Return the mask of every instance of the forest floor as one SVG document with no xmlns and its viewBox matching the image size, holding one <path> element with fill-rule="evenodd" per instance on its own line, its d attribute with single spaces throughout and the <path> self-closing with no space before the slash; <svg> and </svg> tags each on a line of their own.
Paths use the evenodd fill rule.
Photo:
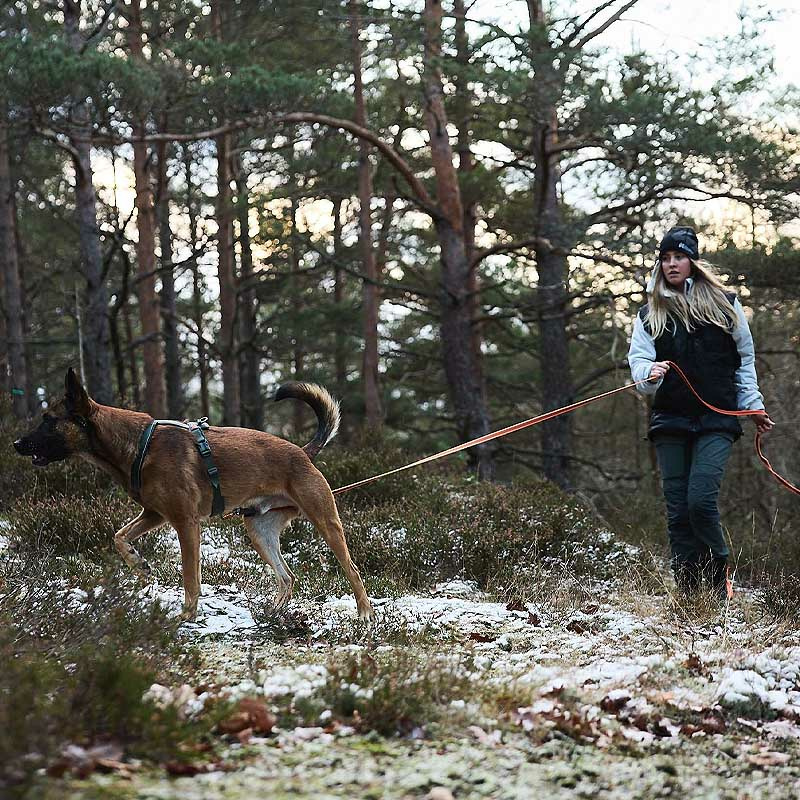
<svg viewBox="0 0 800 800">
<path fill-rule="evenodd" d="M 593 797 L 792 798 L 800 796 L 800 643 L 796 627 L 765 614 L 757 592 L 741 587 L 732 603 L 721 608 L 708 598 L 691 608 L 678 602 L 667 587 L 639 588 L 626 565 L 638 553 L 607 533 L 601 557 L 618 577 L 600 580 L 589 577 L 541 593 L 534 602 L 510 601 L 482 592 L 474 581 L 453 579 L 419 593 L 391 592 L 374 600 L 378 619 L 371 627 L 358 623 L 351 595 L 299 596 L 279 615 L 247 585 L 246 574 L 257 568 L 240 534 L 211 527 L 204 532 L 203 569 L 213 582 L 204 583 L 198 619 L 172 630 L 176 655 L 168 684 L 155 684 L 144 693 L 151 709 L 170 709 L 178 719 L 206 732 L 183 747 L 182 758 L 141 758 L 121 739 L 63 742 L 17 791 L 28 798 L 116 799 L 355 798 L 466 798 Z M 143 604 L 156 602 L 169 615 L 180 611 L 175 533 L 163 532 L 160 584 L 132 589 Z M 59 579 L 59 614 L 81 616 L 98 600 L 91 592 Z M 12 559 L 14 547 L 1 540 L 0 558 Z"/>
</svg>

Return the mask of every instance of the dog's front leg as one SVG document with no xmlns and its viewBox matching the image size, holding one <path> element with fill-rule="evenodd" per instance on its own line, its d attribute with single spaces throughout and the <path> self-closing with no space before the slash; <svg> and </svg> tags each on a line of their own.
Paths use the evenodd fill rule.
<svg viewBox="0 0 800 800">
<path fill-rule="evenodd" d="M 191 620 L 196 617 L 201 584 L 200 547 L 200 527 L 199 520 L 191 519 L 173 523 L 177 530 L 181 550 L 183 582 L 184 586 L 184 606 L 182 615 L 184 619 Z"/>
<path fill-rule="evenodd" d="M 165 521 L 161 515 L 151 510 L 143 509 L 139 515 L 124 526 L 115 534 L 115 546 L 127 565 L 144 579 L 150 579 L 151 569 L 148 563 L 136 550 L 131 543 L 149 531 L 161 526 Z"/>
</svg>

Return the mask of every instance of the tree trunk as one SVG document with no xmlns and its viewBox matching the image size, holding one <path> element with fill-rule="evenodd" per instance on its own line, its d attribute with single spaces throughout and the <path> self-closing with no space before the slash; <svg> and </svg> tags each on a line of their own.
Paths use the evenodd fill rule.
<svg viewBox="0 0 800 800">
<path fill-rule="evenodd" d="M 367 428 L 377 429 L 381 426 L 383 418 L 379 380 L 378 326 L 380 301 L 377 283 L 378 279 L 372 236 L 371 205 L 373 190 L 370 159 L 370 145 L 361 137 L 359 142 L 358 182 L 360 242 L 362 257 L 362 268 L 365 279 L 362 285 L 364 351 L 362 365 L 362 379 L 365 409 L 365 423 Z M 350 9 L 354 82 L 355 122 L 359 125 L 366 127 L 366 113 L 362 77 L 361 46 L 359 38 L 360 26 L 360 0 L 351 0 Z"/>
<path fill-rule="evenodd" d="M 534 234 L 539 243 L 535 247 L 538 277 L 537 300 L 541 376 L 542 411 L 548 411 L 573 402 L 573 396 L 566 317 L 568 265 L 565 255 L 567 240 L 563 215 L 557 192 L 560 175 L 559 157 L 547 152 L 558 140 L 557 99 L 560 95 L 559 82 L 549 54 L 542 55 L 541 48 L 547 46 L 545 14 L 540 0 L 529 0 L 530 42 L 538 67 L 532 91 L 536 107 L 531 110 L 534 125 L 532 147 L 535 166 L 534 191 Z M 544 476 L 564 488 L 571 487 L 570 462 L 572 425 L 570 415 L 564 415 L 541 425 Z"/>
<path fill-rule="evenodd" d="M 0 392 L 6 394 L 10 392 L 10 368 L 8 362 L 9 357 L 8 348 L 8 331 L 5 308 L 6 300 L 5 274 L 6 268 L 6 263 L 4 260 L 0 266 Z M 4 242 L 0 239 L 0 252 L 5 246 Z M 5 258 L 5 253 L 3 252 L 3 258 Z"/>
<path fill-rule="evenodd" d="M 119 327 L 119 315 L 127 306 L 130 292 L 129 285 L 131 269 L 130 259 L 124 249 L 120 246 L 119 251 L 122 264 L 122 273 L 121 286 L 109 313 L 109 324 L 112 349 L 117 377 L 118 395 L 124 405 L 130 404 L 133 399 L 128 397 L 128 384 L 125 371 L 125 357 Z"/>
<path fill-rule="evenodd" d="M 3 304 L 5 315 L 5 332 L 7 347 L 12 409 L 16 417 L 22 419 L 27 417 L 28 405 L 25 394 L 28 390 L 28 376 L 24 337 L 22 282 L 18 254 L 16 232 L 16 218 L 14 198 L 15 191 L 11 173 L 11 159 L 8 138 L 8 128 L 4 113 L 0 125 L 0 256 L 2 263 Z"/>
<path fill-rule="evenodd" d="M 122 310 L 126 339 L 126 350 L 128 358 L 128 366 L 130 374 L 131 396 L 130 400 L 135 408 L 141 408 L 142 402 L 141 383 L 138 364 L 134 344 L 133 325 L 130 311 L 130 307 L 127 303 Z"/>
<path fill-rule="evenodd" d="M 456 59 L 461 71 L 455 79 L 454 103 L 458 133 L 456 147 L 458 158 L 458 172 L 462 189 L 465 185 L 469 187 L 463 196 L 463 222 L 465 246 L 468 262 L 472 264 L 475 251 L 475 234 L 477 218 L 477 205 L 474 187 L 469 186 L 469 176 L 474 171 L 475 165 L 470 149 L 473 106 L 465 74 L 469 66 L 469 42 L 466 30 L 466 11 L 462 0 L 454 0 Z M 482 324 L 477 321 L 481 311 L 480 294 L 480 278 L 477 266 L 470 268 L 468 280 L 468 300 L 471 323 L 470 345 L 472 350 L 475 385 L 479 387 L 481 401 L 485 408 L 487 401 L 487 389 L 482 350 L 483 340 Z M 494 445 L 485 446 L 494 452 Z"/>
<path fill-rule="evenodd" d="M 339 264 L 343 256 L 342 227 L 341 217 L 343 201 L 340 196 L 334 203 L 333 252 L 335 265 L 334 270 L 334 303 L 336 307 L 338 324 L 336 325 L 334 362 L 335 366 L 335 379 L 338 397 L 341 398 L 345 395 L 347 386 L 347 362 L 346 343 L 342 321 L 344 312 L 342 308 L 344 301 L 344 273 Z"/>
<path fill-rule="evenodd" d="M 304 352 L 302 344 L 301 315 L 303 306 L 302 287 L 299 270 L 300 263 L 297 226 L 297 220 L 298 204 L 294 193 L 291 198 L 290 213 L 290 243 L 289 252 L 291 276 L 290 280 L 293 315 L 293 336 L 292 347 L 293 379 L 297 381 L 304 381 Z M 293 424 L 296 435 L 301 435 L 303 428 L 303 410 L 300 403 L 293 403 Z M 293 190 L 297 192 L 297 182 L 293 173 L 292 178 Z"/>
<path fill-rule="evenodd" d="M 448 120 L 445 112 L 443 83 L 440 69 L 442 8 L 440 0 L 426 0 L 424 16 L 425 23 L 424 82 L 426 127 L 428 131 L 437 190 L 438 210 L 434 217 L 441 253 L 441 334 L 445 372 L 461 439 L 475 438 L 489 432 L 490 420 L 481 389 L 479 362 L 472 346 L 472 305 L 470 299 L 470 268 L 464 226 L 464 209 L 447 128 Z M 494 462 L 491 448 L 487 444 L 476 448 L 478 478 L 491 479 L 494 475 Z"/>
<path fill-rule="evenodd" d="M 237 426 L 241 423 L 241 407 L 236 328 L 237 304 L 237 290 L 234 269 L 233 234 L 233 214 L 231 195 L 230 134 L 224 134 L 216 138 L 217 152 L 217 202 L 216 213 L 218 229 L 218 270 L 220 305 L 220 345 L 223 379 L 223 424 Z M 223 40 L 221 0 L 212 3 L 212 22 L 215 38 Z"/>
<path fill-rule="evenodd" d="M 108 404 L 114 402 L 111 373 L 110 340 L 108 313 L 108 292 L 103 279 L 103 267 L 97 216 L 97 203 L 91 161 L 91 127 L 88 107 L 85 101 L 79 99 L 72 108 L 70 142 L 77 155 L 75 159 L 76 185 L 76 211 L 83 276 L 86 283 L 85 307 L 86 311 L 83 341 L 83 353 L 88 391 L 99 403 Z M 84 44 L 80 29 L 80 0 L 64 0 L 63 4 L 66 39 L 74 53 L 80 53 Z"/>
<path fill-rule="evenodd" d="M 191 171 L 191 152 L 187 144 L 183 150 L 186 190 L 186 200 L 189 234 L 189 244 L 192 255 L 191 260 L 193 280 L 192 311 L 196 333 L 197 351 L 197 366 L 200 383 L 200 415 L 210 417 L 210 404 L 208 380 L 208 363 L 204 338 L 203 291 L 202 283 L 197 256 L 197 219 L 198 211 L 195 204 L 194 183 Z"/>
<path fill-rule="evenodd" d="M 185 405 L 181 372 L 181 363 L 177 323 L 177 311 L 173 262 L 172 233 L 170 225 L 170 197 L 167 170 L 167 143 L 159 143 L 157 150 L 157 212 L 161 258 L 161 285 L 160 302 L 164 348 L 167 410 L 170 419 L 181 419 L 184 413 Z"/>
<path fill-rule="evenodd" d="M 236 209 L 238 221 L 242 290 L 240 296 L 240 337 L 243 348 L 241 383 L 243 425 L 257 429 L 263 429 L 263 406 L 260 389 L 259 355 L 255 342 L 257 330 L 257 316 L 258 302 L 253 275 L 252 249 L 249 231 L 249 194 L 246 175 L 239 159 L 236 172 L 237 200 Z"/>
<path fill-rule="evenodd" d="M 161 340 L 161 318 L 158 297 L 156 293 L 155 228 L 152 189 L 147 144 L 135 141 L 132 146 L 133 150 L 138 236 L 136 245 L 137 263 L 137 277 L 136 288 L 141 326 L 145 387 L 145 410 L 155 417 L 163 417 L 166 413 L 164 374 Z M 140 0 L 130 0 L 129 8 L 128 45 L 134 62 L 143 64 L 142 35 Z M 132 132 L 134 137 L 144 136 L 146 132 L 145 119 L 137 118 L 132 121 Z"/>
<path fill-rule="evenodd" d="M 115 222 L 115 237 L 119 240 L 119 245 L 115 252 L 119 254 L 122 270 L 120 288 L 116 292 L 108 313 L 110 341 L 115 374 L 117 381 L 117 402 L 124 406 L 130 405 L 130 399 L 128 395 L 128 384 L 125 366 L 125 355 L 120 328 L 120 313 L 127 304 L 130 292 L 129 286 L 131 270 L 130 260 L 126 251 L 121 242 L 123 234 L 118 201 L 118 191 L 116 161 L 116 156 L 112 153 L 113 195 L 113 203 Z"/>
</svg>

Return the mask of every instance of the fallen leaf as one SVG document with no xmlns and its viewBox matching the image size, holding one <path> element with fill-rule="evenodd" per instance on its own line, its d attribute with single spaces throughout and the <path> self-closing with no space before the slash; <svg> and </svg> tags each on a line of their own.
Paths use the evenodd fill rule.
<svg viewBox="0 0 800 800">
<path fill-rule="evenodd" d="M 630 699 L 630 694 L 623 690 L 615 690 L 604 697 L 600 702 L 601 709 L 607 712 L 616 713 L 626 705 Z"/>
<path fill-rule="evenodd" d="M 250 727 L 250 718 L 248 713 L 243 711 L 237 711 L 225 719 L 220 721 L 217 726 L 220 732 L 224 734 L 236 734 Z"/>
<path fill-rule="evenodd" d="M 642 731 L 649 731 L 649 727 L 650 719 L 645 713 L 639 713 L 634 715 L 630 718 L 630 722 L 637 728 Z"/>
<path fill-rule="evenodd" d="M 479 726 L 475 725 L 467 727 L 467 731 L 482 745 L 491 747 L 495 747 L 501 744 L 501 739 L 502 735 L 499 730 L 495 730 L 490 733 L 488 733 Z"/>
<path fill-rule="evenodd" d="M 667 738 L 677 736 L 680 731 L 680 727 L 676 725 L 667 717 L 662 717 L 653 724 L 652 730 L 658 737 Z"/>
<path fill-rule="evenodd" d="M 252 736 L 253 732 L 253 728 L 249 727 L 240 731 L 236 734 L 237 738 L 241 744 L 247 744 L 250 740 Z"/>
<path fill-rule="evenodd" d="M 691 653 L 683 663 L 683 665 L 691 674 L 701 675 L 705 673 L 705 668 L 699 656 L 695 653 Z"/>
<path fill-rule="evenodd" d="M 746 760 L 751 764 L 755 766 L 781 766 L 787 764 L 791 758 L 790 754 L 776 751 L 761 751 L 761 752 L 747 755 Z"/>
<path fill-rule="evenodd" d="M 47 774 L 53 777 L 62 777 L 68 773 L 76 777 L 83 778 L 87 777 L 99 767 L 103 767 L 105 771 L 125 771 L 129 767 L 122 762 L 123 748 L 113 742 L 93 746 L 87 749 L 75 744 L 67 744 L 62 750 L 57 760 L 47 767 Z"/>
<path fill-rule="evenodd" d="M 275 719 L 269 710 L 268 706 L 263 701 L 253 698 L 243 698 L 239 704 L 240 711 L 248 713 L 253 731 L 260 734 L 270 734 L 275 724 Z"/>
<path fill-rule="evenodd" d="M 588 624 L 586 622 L 576 619 L 569 622 L 566 626 L 566 630 L 576 633 L 581 634 L 586 633 L 590 629 Z"/>
<path fill-rule="evenodd" d="M 224 734 L 239 734 L 248 728 L 259 734 L 270 734 L 275 724 L 275 720 L 264 702 L 254 698 L 244 698 L 239 701 L 236 711 L 227 718 L 218 723 L 218 730 Z"/>
<path fill-rule="evenodd" d="M 716 715 L 707 715 L 700 720 L 700 726 L 703 731 L 710 734 L 720 734 L 725 732 L 726 728 L 725 720 L 721 717 Z"/>
<path fill-rule="evenodd" d="M 206 763 L 195 763 L 189 762 L 167 761 L 164 766 L 168 774 L 175 776 L 181 776 L 192 777 L 199 774 L 207 773 L 211 771 L 211 765 Z"/>
</svg>

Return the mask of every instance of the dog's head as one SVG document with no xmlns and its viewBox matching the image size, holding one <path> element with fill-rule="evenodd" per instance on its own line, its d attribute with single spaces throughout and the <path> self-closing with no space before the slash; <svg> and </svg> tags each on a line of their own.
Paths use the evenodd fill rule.
<svg viewBox="0 0 800 800">
<path fill-rule="evenodd" d="M 70 367 L 65 378 L 65 396 L 43 414 L 42 422 L 34 429 L 14 442 L 14 447 L 20 455 L 32 457 L 32 461 L 35 466 L 45 466 L 51 463 L 63 460 L 70 456 L 90 449 L 89 436 L 92 423 L 91 419 L 96 410 L 96 404 L 91 399 L 75 374 L 74 370 Z"/>
</svg>

